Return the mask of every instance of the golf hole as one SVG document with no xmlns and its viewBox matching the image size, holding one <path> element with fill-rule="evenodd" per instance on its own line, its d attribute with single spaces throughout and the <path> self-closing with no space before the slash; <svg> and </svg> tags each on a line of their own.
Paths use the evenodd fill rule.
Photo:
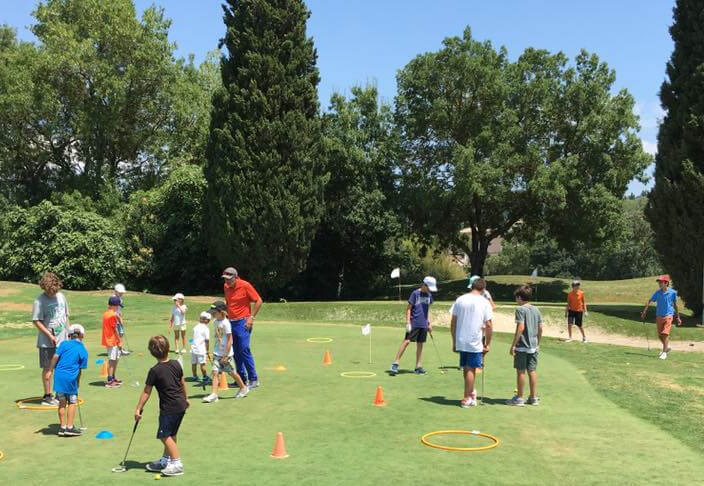
<svg viewBox="0 0 704 486">
<path fill-rule="evenodd" d="M 18 408 L 22 410 L 49 411 L 54 411 L 58 409 L 58 406 L 53 405 L 51 406 L 45 406 L 40 404 L 44 397 L 30 397 L 19 400 L 16 400 L 15 403 Z M 83 398 L 78 397 L 78 405 L 82 405 L 84 402 Z M 27 402 L 31 404 L 28 405 L 24 404 Z"/>
<path fill-rule="evenodd" d="M 340 373 L 340 376 L 347 378 L 368 378 L 375 377 L 376 373 L 365 371 L 348 371 Z"/>
<path fill-rule="evenodd" d="M 474 452 L 485 451 L 497 447 L 500 442 L 498 438 L 490 434 L 483 433 L 478 431 L 450 430 L 446 430 L 427 433 L 421 437 L 421 442 L 428 447 L 455 452 Z M 493 442 L 489 445 L 474 447 L 456 447 L 433 443 L 428 440 L 430 437 L 443 435 L 470 435 L 487 438 Z"/>
<path fill-rule="evenodd" d="M 328 343 L 333 341 L 333 339 L 332 338 L 324 337 L 310 337 L 312 338 L 307 338 L 306 341 L 312 343 Z"/>
<path fill-rule="evenodd" d="M 0 371 L 15 371 L 20 370 L 25 368 L 25 366 L 20 364 L 0 364 Z"/>
</svg>

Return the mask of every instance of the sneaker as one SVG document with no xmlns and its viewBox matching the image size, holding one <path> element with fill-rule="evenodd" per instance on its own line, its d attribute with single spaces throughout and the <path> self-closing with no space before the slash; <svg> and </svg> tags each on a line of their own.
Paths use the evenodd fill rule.
<svg viewBox="0 0 704 486">
<path fill-rule="evenodd" d="M 202 378 L 202 382 L 206 384 L 207 384 L 212 382 L 212 380 L 209 376 L 205 376 Z"/>
<path fill-rule="evenodd" d="M 211 394 L 203 398 L 202 401 L 205 403 L 212 403 L 217 402 L 219 398 L 218 397 L 216 394 L 212 393 Z"/>
<path fill-rule="evenodd" d="M 176 476 L 184 474 L 184 469 L 182 464 L 180 460 L 177 462 L 169 462 L 166 466 L 160 473 L 166 476 Z"/>
<path fill-rule="evenodd" d="M 244 389 L 240 389 L 235 396 L 235 398 L 242 398 L 246 397 L 250 390 L 249 389 L 246 385 Z"/>
<path fill-rule="evenodd" d="M 584 338 L 583 338 L 582 342 L 584 343 L 582 344 L 587 344 L 589 342 L 586 337 Z"/>
<path fill-rule="evenodd" d="M 392 363 L 390 371 L 390 374 L 393 376 L 397 375 L 399 371 L 399 364 L 397 363 Z"/>
<path fill-rule="evenodd" d="M 149 463 L 145 466 L 148 471 L 155 472 L 159 472 L 163 471 L 167 466 L 168 464 L 168 460 L 166 457 L 162 457 L 156 461 Z"/>
<path fill-rule="evenodd" d="M 422 375 L 426 374 L 426 371 L 421 367 L 419 367 L 414 369 L 414 373 L 418 375 Z"/>
<path fill-rule="evenodd" d="M 566 343 L 572 342 L 572 338 L 569 338 L 565 340 L 565 344 Z"/>
<path fill-rule="evenodd" d="M 43 397 L 41 404 L 43 406 L 57 406 L 59 405 L 59 401 L 55 398 L 50 395 Z"/>
<path fill-rule="evenodd" d="M 66 428 L 59 428 L 58 435 L 62 437 L 66 435 L 65 434 Z"/>
<path fill-rule="evenodd" d="M 540 402 L 540 398 L 538 397 L 529 397 L 527 401 L 525 402 L 529 405 L 538 406 Z"/>
<path fill-rule="evenodd" d="M 186 376 L 185 381 L 192 382 L 196 382 L 198 381 L 198 377 L 196 376 L 190 376 L 192 377 L 187 377 Z"/>
<path fill-rule="evenodd" d="M 74 426 L 65 429 L 64 436 L 78 436 L 82 435 L 82 431 Z"/>
<path fill-rule="evenodd" d="M 118 386 L 122 385 L 123 383 L 123 381 L 121 380 L 119 380 L 115 378 L 113 379 L 113 383 L 114 383 Z"/>
<path fill-rule="evenodd" d="M 668 359 L 667 358 L 667 352 L 661 352 L 659 356 L 659 359 L 664 360 Z"/>
<path fill-rule="evenodd" d="M 471 399 L 466 400 L 462 400 L 460 406 L 461 404 L 461 408 L 468 408 L 477 406 L 477 403 L 475 399 L 469 398 Z"/>
<path fill-rule="evenodd" d="M 121 386 L 122 384 L 122 382 L 118 380 L 114 380 L 113 378 L 113 380 L 106 383 L 105 386 L 111 388 L 116 388 Z"/>
<path fill-rule="evenodd" d="M 524 399 L 516 395 L 512 399 L 505 401 L 506 405 L 522 407 L 526 404 L 525 403 Z"/>
<path fill-rule="evenodd" d="M 476 389 L 474 389 L 471 394 L 471 396 L 470 394 L 471 399 L 476 401 L 477 396 L 477 392 Z"/>
<path fill-rule="evenodd" d="M 127 349 L 123 349 L 122 351 L 121 349 L 121 354 L 126 356 L 132 353 L 131 352 L 131 351 Z"/>
<path fill-rule="evenodd" d="M 248 387 L 251 391 L 251 389 L 260 387 L 261 385 L 259 380 L 256 380 L 249 382 Z"/>
</svg>

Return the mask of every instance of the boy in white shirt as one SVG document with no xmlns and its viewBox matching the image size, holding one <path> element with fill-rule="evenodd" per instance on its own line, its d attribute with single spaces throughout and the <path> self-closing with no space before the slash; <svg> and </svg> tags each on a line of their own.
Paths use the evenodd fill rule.
<svg viewBox="0 0 704 486">
<path fill-rule="evenodd" d="M 200 322 L 193 328 L 193 336 L 191 348 L 192 381 L 198 381 L 197 366 L 200 365 L 204 383 L 210 381 L 205 366 L 206 360 L 206 356 L 209 357 L 209 345 L 210 335 L 209 324 L 212 317 L 208 312 L 201 312 L 200 317 Z"/>
<path fill-rule="evenodd" d="M 248 394 L 249 390 L 238 373 L 234 370 L 233 363 L 232 333 L 230 321 L 227 318 L 227 305 L 222 301 L 216 301 L 211 306 L 211 311 L 215 317 L 213 322 L 216 341 L 213 351 L 212 364 L 212 393 L 202 399 L 204 403 L 212 403 L 218 401 L 217 391 L 221 372 L 228 373 L 236 382 L 240 389 L 235 396 L 235 398 L 243 398 Z"/>
<path fill-rule="evenodd" d="M 169 330 L 173 329 L 174 333 L 175 344 L 174 348 L 177 355 L 185 352 L 185 343 L 186 321 L 185 315 L 188 307 L 184 304 L 185 298 L 182 293 L 177 293 L 171 298 L 174 302 L 171 312 L 171 316 L 169 322 Z M 180 336 L 181 338 L 182 346 L 179 348 L 178 342 Z"/>
</svg>

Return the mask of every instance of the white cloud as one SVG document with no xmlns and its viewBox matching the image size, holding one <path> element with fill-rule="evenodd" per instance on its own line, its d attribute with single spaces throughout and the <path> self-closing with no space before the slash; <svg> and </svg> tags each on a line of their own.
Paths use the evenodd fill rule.
<svg viewBox="0 0 704 486">
<path fill-rule="evenodd" d="M 657 129 L 660 123 L 664 117 L 665 113 L 660 104 L 659 101 L 651 100 L 652 101 L 641 102 L 637 102 L 634 107 L 635 114 L 639 116 L 641 128 L 643 131 Z"/>
<path fill-rule="evenodd" d="M 654 156 L 655 155 L 657 154 L 657 143 L 652 142 L 647 140 L 641 139 L 642 144 L 644 151 Z"/>
</svg>

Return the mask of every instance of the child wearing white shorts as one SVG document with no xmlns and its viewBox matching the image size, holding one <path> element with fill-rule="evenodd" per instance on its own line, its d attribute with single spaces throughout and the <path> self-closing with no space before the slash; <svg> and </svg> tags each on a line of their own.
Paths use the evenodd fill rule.
<svg viewBox="0 0 704 486">
<path fill-rule="evenodd" d="M 175 344 L 174 349 L 177 354 L 181 354 L 185 352 L 186 315 L 187 307 L 184 302 L 185 298 L 183 294 L 179 292 L 172 297 L 174 304 L 171 311 L 171 316 L 169 322 L 169 330 L 173 329 L 174 333 Z M 181 345 L 179 348 L 179 336 L 181 339 Z"/>
<path fill-rule="evenodd" d="M 199 364 L 204 382 L 210 381 L 205 367 L 206 359 L 209 355 L 209 347 L 210 333 L 208 325 L 212 317 L 208 312 L 201 312 L 200 317 L 200 322 L 194 328 L 191 349 L 192 381 L 198 381 L 197 368 Z"/>
</svg>

